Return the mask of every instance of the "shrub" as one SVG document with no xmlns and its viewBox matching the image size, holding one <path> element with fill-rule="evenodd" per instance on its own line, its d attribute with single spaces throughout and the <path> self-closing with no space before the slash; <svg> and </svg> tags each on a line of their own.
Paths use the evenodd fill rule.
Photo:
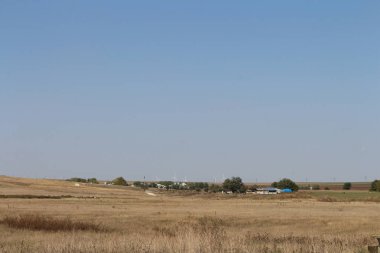
<svg viewBox="0 0 380 253">
<path fill-rule="evenodd" d="M 59 219 L 40 215 L 36 214 L 26 214 L 18 216 L 8 216 L 1 220 L 0 223 L 12 228 L 23 229 L 35 230 L 58 231 L 84 230 L 100 231 L 103 230 L 99 224 L 90 223 L 86 222 L 78 221 L 73 221 L 69 218 Z"/>
<path fill-rule="evenodd" d="M 343 189 L 346 190 L 350 190 L 352 186 L 351 182 L 345 182 L 343 185 Z"/>
<path fill-rule="evenodd" d="M 117 177 L 119 178 L 116 178 L 111 182 L 115 185 L 127 186 L 128 185 L 126 180 L 122 177 Z"/>
</svg>

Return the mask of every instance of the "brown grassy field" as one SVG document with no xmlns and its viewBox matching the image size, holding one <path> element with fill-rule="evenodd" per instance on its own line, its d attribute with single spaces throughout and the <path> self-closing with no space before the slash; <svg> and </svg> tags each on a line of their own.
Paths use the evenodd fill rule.
<svg viewBox="0 0 380 253">
<path fill-rule="evenodd" d="M 229 196 L 218 194 L 203 194 L 171 192 L 151 190 L 156 196 L 146 194 L 143 190 L 130 187 L 118 187 L 84 184 L 77 188 L 74 183 L 56 180 L 10 178 L 2 176 L 0 180 L 0 252 L 138 252 L 258 252 L 278 253 L 283 252 L 365 252 L 366 245 L 375 244 L 372 234 L 380 234 L 380 193 L 347 193 L 331 191 L 309 192 L 278 196 Z"/>
</svg>

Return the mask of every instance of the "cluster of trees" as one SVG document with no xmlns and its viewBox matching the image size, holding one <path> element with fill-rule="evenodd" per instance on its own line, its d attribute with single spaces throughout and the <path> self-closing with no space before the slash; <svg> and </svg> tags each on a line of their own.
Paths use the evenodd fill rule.
<svg viewBox="0 0 380 253">
<path fill-rule="evenodd" d="M 223 187 L 221 185 L 215 184 L 211 184 L 208 189 L 209 192 L 211 192 L 215 193 L 223 191 Z"/>
<path fill-rule="evenodd" d="M 203 191 L 201 190 L 208 192 L 209 188 L 209 184 L 205 182 L 191 182 L 187 184 L 188 189 L 190 190 Z"/>
<path fill-rule="evenodd" d="M 380 193 L 380 180 L 374 180 L 371 184 L 370 191 L 379 191 Z M 300 189 L 305 190 L 307 190 L 311 188 L 314 190 L 320 190 L 320 185 L 309 185 L 307 186 L 300 186 Z M 352 183 L 350 182 L 345 182 L 344 184 L 343 182 L 342 189 L 345 190 L 351 190 L 352 186 Z M 324 186 L 324 190 L 330 190 L 330 188 L 326 186 L 325 188 Z"/>
<path fill-rule="evenodd" d="M 297 191 L 299 190 L 299 186 L 294 182 L 290 179 L 286 178 L 283 178 L 283 179 L 277 182 L 274 182 L 270 185 L 273 187 L 280 189 L 291 189 L 293 191 Z"/>
<path fill-rule="evenodd" d="M 376 191 L 380 192 L 380 180 L 375 180 L 371 183 L 370 190 L 371 191 Z M 351 190 L 352 186 L 352 183 L 350 182 L 344 182 L 342 188 L 344 190 Z M 313 190 L 319 190 L 320 188 L 320 186 L 318 185 L 314 185 L 312 186 Z M 303 186 L 299 188 L 306 191 L 310 186 L 310 185 L 308 186 Z M 326 187 L 323 189 L 328 190 L 329 190 L 329 187 Z"/>
<path fill-rule="evenodd" d="M 134 181 L 133 184 L 133 186 L 138 187 L 145 188 L 143 189 L 152 188 L 157 188 L 157 184 L 153 182 L 149 182 L 148 184 L 148 182 Z"/>
<path fill-rule="evenodd" d="M 191 190 L 209 192 L 219 192 L 223 191 L 237 193 L 244 193 L 248 190 L 254 191 L 259 187 L 255 185 L 248 187 L 245 185 L 240 177 L 232 177 L 225 180 L 222 185 L 214 184 L 209 184 L 206 182 L 200 182 L 178 183 L 171 181 L 161 181 L 157 183 L 151 182 L 147 182 L 135 181 L 133 184 L 134 186 L 144 188 L 157 188 L 159 184 L 167 189 L 184 190 Z M 319 190 L 321 186 L 317 185 L 299 186 L 294 182 L 290 179 L 284 178 L 279 181 L 271 183 L 271 186 L 276 188 L 283 189 L 287 188 L 297 192 L 300 188 L 304 190 L 312 188 L 314 190 Z M 95 178 L 84 178 L 75 177 L 65 180 L 67 181 L 98 184 L 98 180 Z M 127 181 L 122 177 L 118 177 L 110 182 L 114 185 L 128 186 Z M 374 180 L 371 184 L 370 191 L 375 191 L 380 192 L 380 180 Z M 351 182 L 345 182 L 342 188 L 345 190 L 349 190 L 353 187 Z M 325 187 L 325 191 L 330 188 Z"/>
<path fill-rule="evenodd" d="M 240 177 L 233 177 L 225 180 L 221 188 L 225 191 L 229 191 L 235 193 L 244 193 L 248 190 L 255 191 L 259 187 L 255 185 L 254 185 L 250 187 L 245 186 Z M 296 183 L 291 180 L 287 178 L 284 178 L 277 182 L 273 182 L 270 186 L 280 189 L 290 189 L 293 191 L 298 191 L 299 187 Z"/>
<path fill-rule="evenodd" d="M 242 181 L 243 180 L 239 177 L 232 177 L 230 178 L 225 180 L 223 183 L 222 187 L 224 191 L 230 191 L 234 193 L 245 193 L 247 190 L 247 188 Z"/>
<path fill-rule="evenodd" d="M 225 180 L 222 185 L 214 184 L 209 185 L 209 183 L 205 182 L 200 182 L 178 183 L 171 181 L 161 181 L 157 183 L 151 182 L 145 182 L 137 181 L 133 182 L 134 187 L 149 188 L 157 188 L 158 186 L 162 186 L 167 189 L 184 190 L 189 190 L 209 192 L 219 192 L 223 191 L 237 193 L 244 193 L 248 190 L 255 191 L 257 187 L 255 185 L 248 188 L 243 182 L 240 177 L 232 177 Z M 272 186 L 282 189 L 286 188 L 290 188 L 294 191 L 298 191 L 298 186 L 291 180 L 285 178 L 278 182 L 274 182 Z M 87 178 L 89 179 L 82 178 L 75 177 L 66 180 L 68 181 L 86 183 L 90 183 L 99 184 L 98 180 L 95 178 Z M 128 186 L 127 181 L 122 177 L 118 177 L 110 182 L 113 185 Z"/>
<path fill-rule="evenodd" d="M 99 183 L 97 179 L 95 178 L 89 178 L 87 179 L 74 177 L 74 178 L 67 179 L 66 181 L 78 182 L 85 183 L 90 183 L 97 184 Z"/>
<path fill-rule="evenodd" d="M 158 185 L 164 186 L 166 189 L 185 190 L 190 190 L 203 191 L 207 192 L 209 189 L 209 184 L 206 182 L 197 182 L 179 183 L 171 181 L 161 181 L 156 184 L 157 183 L 150 183 L 146 185 L 149 187 L 158 187 Z M 141 188 L 141 185 L 134 183 L 135 186 L 140 186 Z"/>
<path fill-rule="evenodd" d="M 67 179 L 66 181 L 76 182 L 83 183 L 90 183 L 97 184 L 100 182 L 95 178 L 89 178 L 85 179 L 85 178 L 74 177 L 74 178 Z M 110 182 L 111 184 L 115 185 L 128 186 L 128 184 L 126 180 L 122 177 L 118 177 L 116 178 Z"/>
<path fill-rule="evenodd" d="M 165 189 L 184 190 L 191 190 L 201 192 L 199 191 L 210 192 L 214 192 L 229 191 L 242 193 L 246 192 L 247 188 L 243 183 L 241 177 L 233 177 L 229 179 L 226 179 L 222 185 L 212 184 L 205 182 L 197 182 L 179 183 L 171 181 L 160 181 L 156 184 L 157 183 L 147 183 L 139 181 L 136 181 L 132 184 L 136 187 L 147 188 L 153 187 L 157 188 L 159 186 L 164 186 Z"/>
</svg>

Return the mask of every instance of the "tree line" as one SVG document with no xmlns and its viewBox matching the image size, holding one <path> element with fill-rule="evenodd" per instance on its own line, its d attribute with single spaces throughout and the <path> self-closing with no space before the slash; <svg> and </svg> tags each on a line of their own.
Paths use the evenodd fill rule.
<svg viewBox="0 0 380 253">
<path fill-rule="evenodd" d="M 99 184 L 99 181 L 95 178 L 86 178 L 88 179 L 75 177 L 73 178 L 67 179 L 66 181 L 76 182 L 83 183 Z M 118 177 L 113 180 L 109 182 L 106 182 L 106 184 L 118 185 L 123 186 L 128 186 L 128 184 L 126 180 L 122 177 Z"/>
<path fill-rule="evenodd" d="M 223 192 L 221 191 L 236 193 L 245 193 L 248 191 L 256 191 L 258 187 L 257 185 L 253 185 L 249 186 L 245 185 L 240 177 L 232 177 L 224 180 L 223 184 L 210 184 L 206 182 L 185 182 L 187 183 L 170 181 L 149 182 L 135 181 L 132 185 L 136 187 L 147 188 L 162 188 L 168 190 L 188 190 L 210 192 Z M 284 178 L 276 182 L 272 182 L 271 187 L 282 189 L 290 189 L 293 191 L 297 191 L 300 189 L 304 190 L 310 188 L 317 190 L 321 189 L 319 185 L 307 186 L 298 186 L 295 182 L 288 178 Z M 99 181 L 95 178 L 83 178 L 76 177 L 65 180 L 68 181 L 84 183 L 99 184 Z M 118 177 L 105 183 L 108 184 L 123 186 L 128 186 L 127 181 L 122 177 Z M 371 184 L 369 191 L 380 192 L 380 180 L 374 180 Z M 341 188 L 345 190 L 350 190 L 352 186 L 352 182 L 345 182 Z M 325 186 L 325 190 L 328 190 L 329 188 Z"/>
</svg>

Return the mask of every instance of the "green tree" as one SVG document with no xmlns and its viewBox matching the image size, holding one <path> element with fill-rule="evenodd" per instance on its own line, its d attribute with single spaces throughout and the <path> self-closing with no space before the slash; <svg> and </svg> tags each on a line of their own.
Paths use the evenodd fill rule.
<svg viewBox="0 0 380 253">
<path fill-rule="evenodd" d="M 246 190 L 246 188 L 242 181 L 243 180 L 239 177 L 231 177 L 233 178 L 226 179 L 223 184 L 223 189 L 226 191 L 231 191 L 235 193 L 236 192 L 244 193 Z"/>
<path fill-rule="evenodd" d="M 299 187 L 297 184 L 290 179 L 286 178 L 284 178 L 277 182 L 272 183 L 272 187 L 275 187 L 281 189 L 291 189 L 293 191 L 298 191 Z"/>
<path fill-rule="evenodd" d="M 371 184 L 370 192 L 371 191 L 376 191 L 380 192 L 380 180 L 374 180 Z"/>
<path fill-rule="evenodd" d="M 144 184 L 140 181 L 137 181 L 133 182 L 133 185 L 136 187 L 142 187 L 143 185 Z"/>
<path fill-rule="evenodd" d="M 83 178 L 78 178 L 74 177 L 74 178 L 67 179 L 66 181 L 70 181 L 77 182 L 87 183 L 87 180 Z"/>
<path fill-rule="evenodd" d="M 126 180 L 122 177 L 117 177 L 119 178 L 116 178 L 111 182 L 115 185 L 127 186 L 128 185 Z"/>
<path fill-rule="evenodd" d="M 271 185 L 271 187 L 278 188 L 278 182 L 273 182 Z"/>
<path fill-rule="evenodd" d="M 343 185 L 343 189 L 346 190 L 350 190 L 352 186 L 351 182 L 345 182 Z"/>
</svg>

